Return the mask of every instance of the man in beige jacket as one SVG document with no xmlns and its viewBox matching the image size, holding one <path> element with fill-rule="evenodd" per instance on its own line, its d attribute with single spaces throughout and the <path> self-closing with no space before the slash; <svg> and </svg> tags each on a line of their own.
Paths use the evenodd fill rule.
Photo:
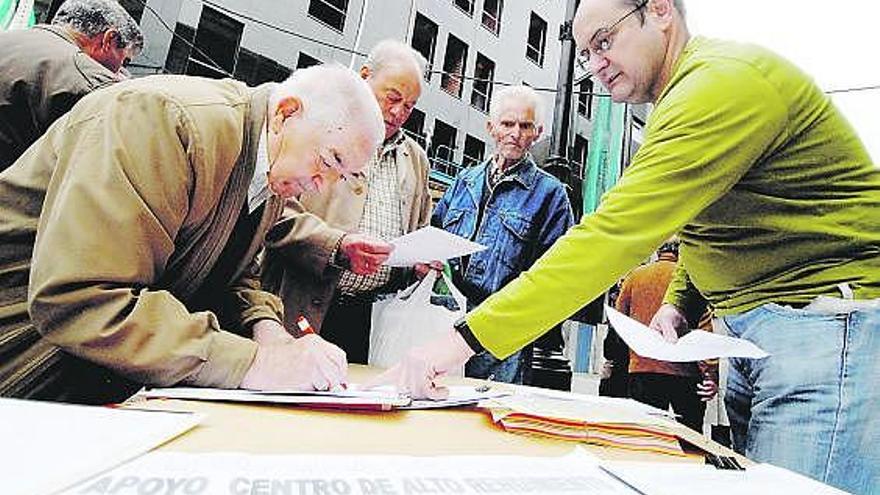
<svg viewBox="0 0 880 495">
<path fill-rule="evenodd" d="M 319 194 L 307 194 L 295 201 L 289 201 L 282 221 L 273 228 L 267 238 L 267 257 L 263 279 L 266 288 L 280 295 L 286 308 L 285 325 L 293 329 L 293 322 L 302 313 L 322 336 L 345 350 L 350 362 L 367 363 L 372 302 L 377 294 L 394 291 L 407 281 L 409 271 L 383 266 L 392 248 L 387 241 L 428 224 L 430 216 L 430 198 L 427 186 L 429 164 L 424 150 L 401 130 L 421 93 L 424 59 L 410 47 L 397 41 L 385 40 L 376 45 L 359 73 L 370 86 L 381 109 L 385 125 L 385 140 L 374 155 L 368 171 L 366 184 L 340 183 Z"/>
<path fill-rule="evenodd" d="M 0 177 L 0 395 L 91 403 L 118 402 L 142 384 L 212 386 L 216 387 L 325 389 L 345 381 L 346 363 L 343 352 L 315 335 L 295 339 L 283 330 L 281 301 L 260 289 L 253 261 L 267 229 L 277 221 L 284 199 L 360 174 L 382 136 L 380 113 L 367 86 L 354 73 L 341 67 L 317 67 L 298 72 L 284 83 L 251 88 L 232 80 L 217 81 L 183 76 L 155 76 L 120 83 L 86 96 Z"/>
</svg>

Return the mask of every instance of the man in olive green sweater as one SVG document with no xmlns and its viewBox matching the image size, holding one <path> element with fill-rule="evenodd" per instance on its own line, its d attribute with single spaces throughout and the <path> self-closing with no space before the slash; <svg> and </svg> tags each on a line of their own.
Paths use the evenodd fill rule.
<svg viewBox="0 0 880 495">
<path fill-rule="evenodd" d="M 880 394 L 872 382 L 880 375 L 880 186 L 880 174 L 853 130 L 825 94 L 804 74 L 784 59 L 758 47 L 689 36 L 681 0 L 583 0 L 573 26 L 580 53 L 615 101 L 656 105 L 646 127 L 646 140 L 617 185 L 605 196 L 599 210 L 571 229 L 528 271 L 475 309 L 440 341 L 415 351 L 385 377 L 418 396 L 443 395 L 432 380 L 483 347 L 503 359 L 590 301 L 674 233 L 681 235 L 681 266 L 653 326 L 668 333 L 697 300 L 706 298 L 733 335 L 752 340 L 772 354 L 765 360 L 732 359 L 727 401 L 736 448 L 754 459 L 785 466 L 856 493 L 868 493 L 880 484 L 880 425 L 874 413 Z"/>
</svg>

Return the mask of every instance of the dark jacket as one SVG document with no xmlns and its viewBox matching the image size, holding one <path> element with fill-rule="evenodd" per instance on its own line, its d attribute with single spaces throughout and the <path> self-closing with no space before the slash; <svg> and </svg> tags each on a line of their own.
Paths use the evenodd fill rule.
<svg viewBox="0 0 880 495">
<path fill-rule="evenodd" d="M 115 75 L 109 70 L 83 52 L 63 29 L 56 26 L 40 25 L 28 30 L 0 32 L 0 171 L 5 170 L 32 144 L 41 136 L 56 119 L 68 112 L 79 99 L 95 89 L 116 82 Z"/>
<path fill-rule="evenodd" d="M 455 283 L 467 297 L 470 306 L 478 304 L 529 268 L 573 223 L 572 210 L 563 185 L 559 180 L 536 166 L 533 160 L 527 159 L 513 175 L 502 179 L 487 198 L 483 207 L 483 195 L 486 188 L 486 173 L 489 161 L 462 171 L 435 207 L 432 217 L 432 225 L 485 245 L 488 249 L 471 255 L 469 261 L 460 258 L 451 260 Z"/>
</svg>

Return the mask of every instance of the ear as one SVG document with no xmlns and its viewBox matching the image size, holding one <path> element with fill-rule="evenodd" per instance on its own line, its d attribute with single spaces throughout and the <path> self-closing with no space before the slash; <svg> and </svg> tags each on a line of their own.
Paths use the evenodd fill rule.
<svg viewBox="0 0 880 495">
<path fill-rule="evenodd" d="M 367 80 L 371 77 L 372 73 L 369 67 L 365 65 L 360 68 L 359 74 L 360 76 L 363 80 Z"/>
<path fill-rule="evenodd" d="M 544 126 L 542 125 L 537 125 L 536 128 L 535 140 L 536 140 L 542 136 L 544 130 Z"/>
<path fill-rule="evenodd" d="M 119 41 L 120 39 L 118 31 L 114 28 L 108 28 L 103 34 L 101 38 L 101 49 L 106 52 L 115 49 L 119 48 Z"/>
<path fill-rule="evenodd" d="M 494 127 L 493 123 L 491 119 L 491 118 L 486 121 L 486 128 L 487 132 L 491 137 Z"/>
<path fill-rule="evenodd" d="M 648 14 L 653 16 L 665 24 L 671 21 L 675 11 L 673 4 L 673 0 L 650 0 L 647 5 L 647 9 L 646 10 Z"/>
<path fill-rule="evenodd" d="M 303 107 L 301 99 L 295 96 L 288 96 L 281 99 L 277 104 L 274 112 L 271 118 L 271 130 L 276 133 L 280 132 L 285 120 L 293 116 L 299 116 L 303 111 Z"/>
</svg>

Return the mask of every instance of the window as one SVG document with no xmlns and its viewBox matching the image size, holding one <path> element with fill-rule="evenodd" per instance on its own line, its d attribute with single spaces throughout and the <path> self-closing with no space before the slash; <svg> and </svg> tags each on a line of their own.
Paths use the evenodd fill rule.
<svg viewBox="0 0 880 495">
<path fill-rule="evenodd" d="M 474 0 L 453 0 L 453 3 L 461 10 L 468 15 L 472 16 L 473 12 L 473 8 Z"/>
<path fill-rule="evenodd" d="M 587 78 L 580 82 L 579 87 L 577 110 L 578 114 L 585 116 L 587 119 L 591 119 L 592 115 L 592 95 L 594 87 L 594 83 L 591 79 Z"/>
<path fill-rule="evenodd" d="M 465 140 L 464 154 L 462 163 L 464 167 L 475 165 L 480 163 L 483 161 L 485 150 L 485 143 L 482 141 L 468 134 L 467 133 Z"/>
<path fill-rule="evenodd" d="M 441 79 L 441 86 L 445 91 L 460 99 L 462 91 L 464 71 L 466 65 L 468 48 L 466 44 L 451 34 L 448 38 L 444 60 L 443 72 Z"/>
<path fill-rule="evenodd" d="M 501 16 L 503 9 L 503 0 L 484 0 L 482 16 L 482 25 L 491 32 L 497 35 L 499 34 L 501 25 Z"/>
<path fill-rule="evenodd" d="M 139 0 L 119 0 L 119 4 L 128 12 L 135 21 L 135 22 L 140 23 L 142 19 L 144 8 L 144 3 Z"/>
<path fill-rule="evenodd" d="M 424 148 L 426 147 L 426 137 L 424 133 L 424 129 L 425 113 L 414 107 L 409 117 L 402 127 L 407 134 Z"/>
<path fill-rule="evenodd" d="M 177 74 L 184 74 L 186 71 L 191 49 L 188 43 L 192 43 L 195 37 L 195 29 L 187 25 L 177 22 L 166 59 L 165 64 L 165 68 L 167 72 Z"/>
<path fill-rule="evenodd" d="M 348 0 L 310 0 L 308 11 L 309 15 L 341 33 L 344 29 L 348 4 Z"/>
<path fill-rule="evenodd" d="M 532 11 L 530 20 L 527 44 L 526 53 L 526 57 L 534 62 L 539 66 L 543 66 L 547 29 L 547 23 Z"/>
<path fill-rule="evenodd" d="M 493 86 L 491 81 L 494 77 L 495 63 L 491 60 L 479 53 L 478 52 L 474 72 L 474 76 L 473 87 L 471 95 L 471 105 L 476 108 L 484 112 L 488 112 Z"/>
<path fill-rule="evenodd" d="M 438 25 L 426 17 L 419 13 L 417 13 L 413 30 L 411 45 L 414 49 L 423 55 L 428 62 L 426 67 L 425 80 L 430 81 L 432 73 L 433 63 L 436 45 L 436 41 L 438 32 Z"/>
<path fill-rule="evenodd" d="M 322 62 L 316 58 L 309 55 L 304 52 L 300 51 L 296 65 L 296 69 L 302 69 L 321 64 Z"/>
<path fill-rule="evenodd" d="M 214 64 L 231 74 L 234 69 L 243 27 L 243 24 L 220 12 L 205 6 L 202 11 L 198 27 L 195 36 L 194 45 L 198 50 L 194 49 L 190 52 L 185 74 L 217 78 L 228 77 L 225 73 L 217 69 Z"/>
<path fill-rule="evenodd" d="M 268 82 L 280 82 L 286 79 L 291 73 L 290 69 L 264 56 L 241 47 L 235 68 L 235 78 L 245 82 L 252 86 L 258 85 Z"/>
<path fill-rule="evenodd" d="M 436 118 L 430 146 L 429 154 L 432 158 L 432 168 L 451 177 L 455 177 L 460 167 L 453 162 L 454 158 L 455 143 L 457 135 L 457 129 Z"/>
<path fill-rule="evenodd" d="M 587 165 L 589 146 L 588 140 L 579 134 L 575 134 L 574 146 L 572 156 L 572 163 L 573 171 L 577 177 L 582 178 L 584 177 L 584 173 Z"/>
</svg>

